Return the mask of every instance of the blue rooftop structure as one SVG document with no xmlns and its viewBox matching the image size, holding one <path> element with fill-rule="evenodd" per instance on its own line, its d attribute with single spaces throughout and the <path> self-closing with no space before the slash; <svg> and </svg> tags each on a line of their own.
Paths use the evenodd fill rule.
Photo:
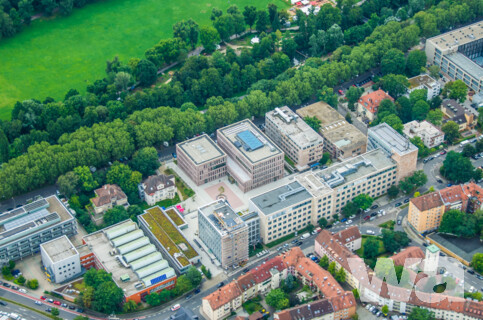
<svg viewBox="0 0 483 320">
<path fill-rule="evenodd" d="M 237 139 L 239 139 L 243 146 L 246 151 L 253 151 L 263 147 L 263 143 L 249 130 L 246 130 L 241 132 L 236 135 Z"/>
</svg>

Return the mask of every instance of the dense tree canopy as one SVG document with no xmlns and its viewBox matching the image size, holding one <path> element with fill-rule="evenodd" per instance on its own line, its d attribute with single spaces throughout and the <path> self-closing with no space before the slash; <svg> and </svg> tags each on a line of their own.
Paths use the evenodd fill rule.
<svg viewBox="0 0 483 320">
<path fill-rule="evenodd" d="M 473 166 L 469 158 L 465 157 L 461 154 L 454 151 L 449 151 L 440 169 L 441 174 L 450 181 L 457 183 L 462 183 L 467 182 L 472 179 L 478 180 L 481 179 L 481 170 L 479 169 L 476 170 Z"/>
</svg>

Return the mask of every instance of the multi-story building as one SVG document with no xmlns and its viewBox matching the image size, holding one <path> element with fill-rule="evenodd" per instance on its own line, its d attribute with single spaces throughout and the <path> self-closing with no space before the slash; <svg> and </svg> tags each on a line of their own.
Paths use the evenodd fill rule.
<svg viewBox="0 0 483 320">
<path fill-rule="evenodd" d="M 61 283 L 73 278 L 81 273 L 81 268 L 79 252 L 76 249 L 65 235 L 40 245 L 42 262 L 48 281 L 56 283 Z"/>
<path fill-rule="evenodd" d="M 154 175 L 150 176 L 143 181 L 138 185 L 139 194 L 141 199 L 145 200 L 148 205 L 153 206 L 158 202 L 167 199 L 173 199 L 176 195 L 176 190 L 175 179 L 174 175 L 166 175 L 163 174 L 159 175 Z"/>
<path fill-rule="evenodd" d="M 445 207 L 440 195 L 439 192 L 433 192 L 416 198 L 412 198 L 409 203 L 408 216 L 408 221 L 412 227 L 416 229 L 420 233 L 422 233 L 430 230 L 434 230 L 438 228 L 442 217 L 445 211 Z"/>
<path fill-rule="evenodd" d="M 269 138 L 277 144 L 294 163 L 297 170 L 301 171 L 307 168 L 311 164 L 317 162 L 321 159 L 323 152 L 323 138 L 316 132 L 295 113 L 289 107 L 285 106 L 269 112 L 265 115 L 265 132 Z"/>
<path fill-rule="evenodd" d="M 237 284 L 233 281 L 224 286 L 205 297 L 202 300 L 201 310 L 206 318 L 210 320 L 217 320 L 224 319 L 230 316 L 232 311 L 239 309 L 242 305 L 243 302 L 242 293 Z"/>
<path fill-rule="evenodd" d="M 389 94 L 381 89 L 368 93 L 360 97 L 358 101 L 357 108 L 357 112 L 361 115 L 366 118 L 370 121 L 373 121 L 376 116 L 381 102 L 386 99 L 393 102 L 394 100 Z"/>
<path fill-rule="evenodd" d="M 107 184 L 98 189 L 94 190 L 96 197 L 91 199 L 95 213 L 98 214 L 102 213 L 114 207 L 115 206 L 120 205 L 125 207 L 129 206 L 128 200 L 126 195 L 118 185 L 112 184 Z"/>
<path fill-rule="evenodd" d="M 92 253 L 94 257 L 94 266 L 98 269 L 102 268 L 112 275 L 112 278 L 118 287 L 122 289 L 126 300 L 132 300 L 139 304 L 147 294 L 167 289 L 172 289 L 176 284 L 176 274 L 174 269 L 169 266 L 168 261 L 164 260 L 161 254 L 145 235 L 143 230 L 139 229 L 136 223 L 129 219 L 117 224 L 90 234 L 83 237 L 83 241 Z M 85 253 L 83 256 L 89 259 Z"/>
<path fill-rule="evenodd" d="M 254 246 L 259 243 L 261 242 L 260 229 L 260 218 L 257 212 L 249 212 L 249 213 L 241 215 L 240 218 L 247 224 L 248 228 L 248 243 L 250 246 Z"/>
<path fill-rule="evenodd" d="M 352 226 L 348 228 L 337 232 L 333 234 L 334 238 L 339 241 L 339 243 L 346 246 L 349 250 L 354 251 L 360 249 L 362 244 L 362 237 L 360 233 L 359 228 L 356 226 Z"/>
<path fill-rule="evenodd" d="M 382 150 L 396 162 L 398 167 L 398 174 L 397 181 L 405 177 L 412 175 L 416 170 L 418 154 L 418 148 L 411 143 L 408 138 L 405 137 L 400 134 L 394 129 L 386 123 L 382 123 L 374 127 L 369 128 L 368 133 L 368 150 L 380 148 Z"/>
<path fill-rule="evenodd" d="M 204 134 L 195 138 L 176 144 L 177 160 L 177 164 L 193 181 L 198 186 L 218 179 L 226 175 L 226 154 L 213 141 L 208 135 Z"/>
<path fill-rule="evenodd" d="M 295 181 L 288 184 L 281 186 L 250 199 L 249 204 L 249 210 L 258 212 L 260 219 L 260 234 L 263 242 L 268 243 L 295 232 L 311 223 L 312 213 L 312 195 L 298 182 Z"/>
<path fill-rule="evenodd" d="M 6 262 L 9 260 L 17 260 L 39 252 L 41 244 L 63 235 L 70 236 L 77 234 L 77 222 L 70 212 L 56 196 L 49 196 L 4 213 L 0 217 L 0 262 Z"/>
<path fill-rule="evenodd" d="M 181 227 L 185 226 L 185 221 L 176 218 L 176 212 L 174 208 L 163 209 L 159 205 L 146 210 L 142 215 L 138 216 L 139 225 L 146 235 L 156 247 L 163 255 L 173 268 L 179 273 L 184 273 L 189 269 L 191 265 L 198 263 L 201 259 L 194 247 L 186 238 L 181 231 Z"/>
<path fill-rule="evenodd" d="M 386 193 L 388 188 L 392 185 L 396 183 L 398 167 L 396 162 L 391 158 L 381 149 L 376 149 L 359 156 L 331 166 L 325 170 L 310 171 L 300 174 L 294 178 L 313 196 L 312 213 L 312 223 L 315 224 L 319 219 L 323 217 L 330 220 L 334 214 L 339 214 L 344 206 L 356 196 L 363 193 L 375 198 Z"/>
<path fill-rule="evenodd" d="M 456 101 L 452 99 L 444 100 L 441 106 L 441 110 L 443 113 L 445 118 L 443 121 L 443 123 L 450 121 L 457 123 L 459 127 L 459 131 L 472 130 L 476 125 L 476 119 L 473 113 L 466 111 L 465 108 Z"/>
<path fill-rule="evenodd" d="M 438 96 L 441 90 L 441 86 L 439 82 L 426 74 L 422 74 L 424 75 L 419 75 L 408 79 L 409 83 L 409 86 L 407 90 L 408 94 L 416 90 L 425 89 L 427 90 L 427 100 L 430 100 L 435 97 Z"/>
<path fill-rule="evenodd" d="M 218 200 L 198 209 L 198 219 L 199 237 L 203 242 L 211 251 L 219 261 L 224 268 L 241 263 L 248 259 L 249 245 L 249 227 L 245 222 L 229 205 L 225 200 Z"/>
<path fill-rule="evenodd" d="M 228 172 L 234 179 L 240 189 L 245 192 L 277 180 L 283 177 L 284 173 L 284 152 L 278 147 L 267 137 L 249 120 L 243 120 L 236 123 L 217 130 L 217 139 L 218 145 L 227 153 L 227 168 Z"/>
<path fill-rule="evenodd" d="M 403 131 L 406 137 L 412 139 L 415 137 L 420 137 L 424 145 L 429 148 L 433 148 L 441 145 L 444 141 L 444 133 L 439 129 L 435 126 L 426 120 L 418 122 L 417 120 L 414 120 L 405 124 Z"/>
<path fill-rule="evenodd" d="M 308 106 L 297 110 L 297 114 L 303 118 L 308 117 L 315 117 L 321 122 L 319 132 L 324 139 L 324 150 L 330 153 L 332 157 L 341 160 L 360 155 L 366 152 L 367 144 L 367 137 L 359 130 L 354 126 L 346 121 L 344 117 L 334 109 L 324 102 L 318 102 Z"/>
<path fill-rule="evenodd" d="M 428 64 L 434 64 L 440 66 L 441 70 L 452 80 L 461 79 L 470 88 L 476 92 L 483 90 L 483 63 L 481 51 L 481 47 L 483 42 L 483 25 L 480 21 L 473 24 L 427 39 L 425 49 Z"/>
</svg>

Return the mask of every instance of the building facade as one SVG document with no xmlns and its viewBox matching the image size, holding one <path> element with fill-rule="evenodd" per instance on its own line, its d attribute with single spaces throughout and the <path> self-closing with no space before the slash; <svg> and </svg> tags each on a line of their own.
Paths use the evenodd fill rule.
<svg viewBox="0 0 483 320">
<path fill-rule="evenodd" d="M 138 187 L 141 199 L 144 199 L 148 205 L 153 206 L 158 202 L 167 199 L 173 199 L 176 195 L 177 190 L 174 175 L 166 175 L 163 174 L 159 175 L 154 175 L 150 176 L 140 183 Z"/>
<path fill-rule="evenodd" d="M 366 118 L 370 121 L 374 120 L 376 116 L 381 102 L 386 99 L 393 102 L 394 100 L 390 95 L 381 89 L 372 92 L 364 95 L 359 98 L 357 105 L 357 112 L 361 115 Z"/>
<path fill-rule="evenodd" d="M 40 252 L 40 244 L 65 235 L 69 237 L 77 234 L 77 222 L 70 212 L 60 200 L 55 196 L 49 196 L 4 213 L 0 217 L 0 262 L 7 262 L 10 260 L 17 260 Z"/>
<path fill-rule="evenodd" d="M 418 122 L 417 120 L 414 120 L 405 124 L 403 132 L 407 138 L 412 139 L 415 137 L 420 137 L 424 145 L 429 148 L 434 148 L 440 145 L 444 142 L 444 133 L 439 129 L 435 126 L 426 120 Z"/>
<path fill-rule="evenodd" d="M 191 179 L 198 186 L 221 178 L 226 175 L 227 170 L 226 163 L 226 155 L 224 151 L 216 145 L 208 135 L 204 134 L 195 138 L 176 144 L 177 164 Z"/>
<path fill-rule="evenodd" d="M 282 178 L 284 174 L 284 152 L 278 147 L 267 137 L 249 120 L 243 120 L 239 122 L 217 130 L 217 142 L 221 149 L 225 151 L 228 156 L 227 161 L 227 169 L 229 174 L 236 182 L 243 193 Z"/>
<path fill-rule="evenodd" d="M 241 217 L 230 207 L 228 203 L 223 200 L 218 200 L 198 209 L 198 217 L 199 237 L 203 242 L 207 246 L 220 262 L 223 268 L 235 265 L 248 260 L 249 232 L 249 227 Z"/>
<path fill-rule="evenodd" d="M 408 94 L 416 90 L 425 89 L 427 90 L 427 100 L 430 100 L 435 97 L 438 96 L 441 90 L 441 86 L 439 82 L 426 74 L 422 74 L 424 75 L 419 75 L 408 79 L 409 83 Z"/>
<path fill-rule="evenodd" d="M 427 39 L 425 48 L 428 64 L 434 64 L 439 66 L 442 72 L 448 76 L 451 80 L 461 79 L 467 86 L 476 92 L 482 91 L 483 87 L 483 63 L 481 49 L 483 41 L 483 28 L 481 21 L 470 25 Z"/>
<path fill-rule="evenodd" d="M 130 206 L 126 195 L 118 185 L 112 184 L 107 184 L 98 189 L 94 190 L 96 197 L 91 199 L 95 213 L 98 214 L 103 213 L 108 210 L 118 205 L 126 207 Z"/>
<path fill-rule="evenodd" d="M 465 111 L 465 108 L 456 101 L 452 99 L 444 100 L 441 106 L 441 110 L 444 114 L 444 118 L 443 123 L 450 121 L 452 121 L 458 124 L 460 133 L 462 131 L 473 129 L 476 125 L 476 119 L 473 113 Z"/>
<path fill-rule="evenodd" d="M 81 268 L 79 252 L 76 249 L 65 235 L 58 238 L 47 242 L 40 245 L 41 251 L 41 257 L 44 270 L 47 276 L 47 280 L 54 283 L 61 283 L 73 278 L 81 273 Z"/>
<path fill-rule="evenodd" d="M 323 150 L 323 138 L 316 132 L 295 113 L 289 107 L 285 106 L 269 112 L 265 114 L 265 132 L 270 139 L 277 144 L 294 163 L 297 170 L 301 171 L 307 168 L 311 164 L 318 162 L 322 158 Z"/>
</svg>

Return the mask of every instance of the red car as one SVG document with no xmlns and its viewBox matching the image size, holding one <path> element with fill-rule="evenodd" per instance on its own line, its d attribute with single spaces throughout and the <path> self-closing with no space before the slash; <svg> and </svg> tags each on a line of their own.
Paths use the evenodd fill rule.
<svg viewBox="0 0 483 320">
<path fill-rule="evenodd" d="M 370 216 L 365 216 L 364 219 L 366 221 L 370 219 Z"/>
<path fill-rule="evenodd" d="M 46 300 L 46 297 L 45 296 L 41 296 L 42 301 L 43 300 Z"/>
<path fill-rule="evenodd" d="M 447 152 L 448 151 L 444 150 L 439 153 L 442 155 L 443 155 L 447 153 Z"/>
<path fill-rule="evenodd" d="M 341 96 L 342 95 L 345 93 L 343 91 L 339 89 L 338 92 Z"/>
<path fill-rule="evenodd" d="M 55 306 L 56 305 L 60 305 L 59 306 L 62 304 L 58 301 L 54 301 Z"/>
</svg>

